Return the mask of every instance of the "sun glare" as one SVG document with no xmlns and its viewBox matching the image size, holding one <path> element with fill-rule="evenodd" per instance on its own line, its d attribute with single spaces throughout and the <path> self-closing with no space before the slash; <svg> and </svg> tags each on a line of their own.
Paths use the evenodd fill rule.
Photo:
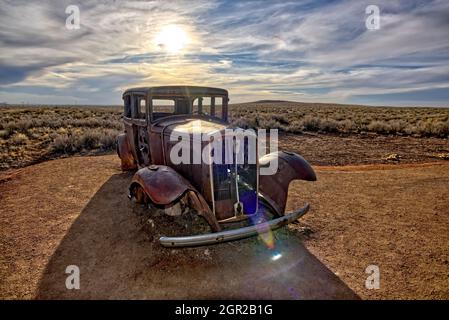
<svg viewBox="0 0 449 320">
<path fill-rule="evenodd" d="M 185 31 L 181 27 L 174 25 L 170 25 L 165 27 L 164 27 L 156 37 L 155 41 L 157 46 L 158 46 L 169 53 L 174 54 L 179 53 L 185 46 L 189 40 L 187 35 Z"/>
</svg>

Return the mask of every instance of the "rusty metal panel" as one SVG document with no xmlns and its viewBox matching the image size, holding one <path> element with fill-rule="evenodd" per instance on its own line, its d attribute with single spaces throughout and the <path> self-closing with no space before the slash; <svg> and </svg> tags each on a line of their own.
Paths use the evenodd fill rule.
<svg viewBox="0 0 449 320">
<path fill-rule="evenodd" d="M 124 132 L 117 137 L 117 152 L 121 160 L 121 169 L 124 171 L 137 169 L 137 165 L 129 144 L 127 136 Z"/>
<path fill-rule="evenodd" d="M 148 196 L 152 203 L 159 205 L 169 205 L 183 197 L 187 197 L 187 201 L 192 209 L 196 210 L 198 214 L 204 217 L 214 231 L 220 230 L 220 227 L 208 204 L 199 192 L 185 179 L 170 167 L 158 165 L 151 165 L 151 166 L 139 169 L 133 177 L 130 187 L 130 197 L 136 197 L 137 186 L 140 186 L 141 190 Z"/>
<path fill-rule="evenodd" d="M 151 166 L 139 169 L 134 176 L 131 183 L 130 189 L 134 188 L 135 184 L 139 184 L 150 198 L 153 203 L 161 205 L 166 205 L 174 201 L 184 194 L 188 190 L 195 190 L 193 186 L 173 169 L 169 167 L 160 165 L 149 165 Z"/>
<path fill-rule="evenodd" d="M 278 211 L 278 214 L 284 214 L 288 192 L 289 185 L 292 180 L 299 179 L 309 181 L 316 181 L 316 176 L 314 170 L 306 160 L 298 154 L 280 151 L 268 154 L 259 159 L 259 164 L 263 167 L 276 157 L 278 160 L 278 169 L 276 174 L 272 175 L 261 175 L 259 178 L 259 187 L 262 194 L 269 199 L 270 204 Z"/>
</svg>

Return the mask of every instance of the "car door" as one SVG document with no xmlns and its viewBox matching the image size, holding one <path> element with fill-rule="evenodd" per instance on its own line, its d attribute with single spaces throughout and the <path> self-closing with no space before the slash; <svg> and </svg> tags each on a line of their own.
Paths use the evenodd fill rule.
<svg viewBox="0 0 449 320">
<path fill-rule="evenodd" d="M 131 122 L 134 142 L 138 165 L 142 167 L 150 165 L 150 151 L 149 146 L 148 123 L 148 105 L 147 100 L 145 95 L 135 94 L 131 94 Z"/>
</svg>

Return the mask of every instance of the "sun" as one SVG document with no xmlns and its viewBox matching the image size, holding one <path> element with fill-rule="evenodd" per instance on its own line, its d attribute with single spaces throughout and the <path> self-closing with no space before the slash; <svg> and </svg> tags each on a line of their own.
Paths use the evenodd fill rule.
<svg viewBox="0 0 449 320">
<path fill-rule="evenodd" d="M 156 45 L 165 50 L 169 53 L 174 54 L 179 53 L 185 46 L 188 43 L 189 39 L 186 32 L 180 27 L 176 25 L 170 25 L 163 28 L 156 37 L 155 40 Z"/>
</svg>

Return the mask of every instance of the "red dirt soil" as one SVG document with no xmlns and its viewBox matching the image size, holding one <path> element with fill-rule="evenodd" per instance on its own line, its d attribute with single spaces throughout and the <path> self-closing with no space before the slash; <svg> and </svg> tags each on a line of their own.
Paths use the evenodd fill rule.
<svg viewBox="0 0 449 320">
<path fill-rule="evenodd" d="M 275 232 L 275 249 L 270 249 L 258 238 L 206 247 L 182 249 L 166 249 L 159 246 L 155 235 L 180 222 L 173 218 L 154 217 L 154 221 L 166 219 L 167 224 L 150 226 L 153 220 L 142 219 L 142 208 L 127 199 L 126 192 L 132 173 L 121 173 L 118 158 L 114 155 L 93 157 L 76 157 L 45 162 L 3 174 L 0 184 L 0 297 L 4 299 L 43 299 L 116 298 L 157 299 L 192 298 L 357 299 L 401 298 L 449 299 L 449 163 L 436 162 L 432 164 L 335 167 L 317 167 L 318 181 L 314 183 L 299 181 L 291 184 L 288 205 L 289 211 L 310 201 L 312 209 L 300 222 Z M 81 290 L 65 289 L 65 267 L 72 264 L 79 265 L 81 272 Z M 378 265 L 381 273 L 380 290 L 365 289 L 365 268 L 372 264 Z M 273 254 L 281 254 L 280 258 L 273 262 Z"/>
</svg>

